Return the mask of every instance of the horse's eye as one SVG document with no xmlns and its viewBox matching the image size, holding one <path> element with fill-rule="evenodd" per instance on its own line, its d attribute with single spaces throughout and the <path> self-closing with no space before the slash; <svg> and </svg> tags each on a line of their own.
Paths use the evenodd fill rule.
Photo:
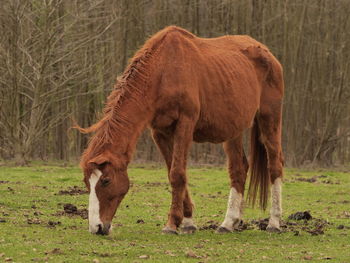
<svg viewBox="0 0 350 263">
<path fill-rule="evenodd" d="M 102 186 L 106 186 L 110 183 L 110 179 L 108 178 L 101 178 L 101 182 Z"/>
</svg>

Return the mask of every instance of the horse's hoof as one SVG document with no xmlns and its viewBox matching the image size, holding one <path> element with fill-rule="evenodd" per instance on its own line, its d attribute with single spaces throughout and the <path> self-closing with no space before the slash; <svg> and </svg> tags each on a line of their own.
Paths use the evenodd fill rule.
<svg viewBox="0 0 350 263">
<path fill-rule="evenodd" d="M 281 233 L 281 229 L 277 227 L 271 226 L 267 226 L 266 231 L 272 233 Z"/>
<path fill-rule="evenodd" d="M 197 228 L 195 225 L 189 225 L 191 226 L 182 227 L 181 229 L 182 233 L 187 234 L 192 234 L 196 232 Z"/>
<path fill-rule="evenodd" d="M 231 233 L 232 231 L 222 226 L 221 226 L 217 228 L 216 233 L 221 233 L 219 234 L 227 233 Z"/>
<path fill-rule="evenodd" d="M 177 234 L 179 233 L 175 230 L 167 226 L 166 226 L 162 229 L 162 233 L 169 234 L 179 235 Z"/>
</svg>

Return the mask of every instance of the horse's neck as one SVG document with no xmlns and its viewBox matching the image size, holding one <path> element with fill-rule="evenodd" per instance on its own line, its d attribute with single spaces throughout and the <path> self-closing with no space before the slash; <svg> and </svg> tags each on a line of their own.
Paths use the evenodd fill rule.
<svg viewBox="0 0 350 263">
<path fill-rule="evenodd" d="M 118 142 L 117 144 L 119 149 L 117 150 L 127 154 L 128 158 L 131 158 L 134 151 L 136 147 L 137 140 L 145 129 L 147 125 L 151 118 L 151 112 L 148 106 L 144 102 L 140 105 L 139 100 L 135 100 L 134 98 L 130 98 L 121 105 L 116 112 L 117 120 L 120 124 L 118 132 L 115 137 Z"/>
</svg>

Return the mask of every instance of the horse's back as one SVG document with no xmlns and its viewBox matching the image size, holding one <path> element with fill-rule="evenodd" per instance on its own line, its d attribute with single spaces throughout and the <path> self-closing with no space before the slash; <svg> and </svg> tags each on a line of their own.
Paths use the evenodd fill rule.
<svg viewBox="0 0 350 263">
<path fill-rule="evenodd" d="M 176 116 L 180 110 L 185 110 L 196 117 L 196 126 L 193 140 L 200 141 L 221 142 L 234 137 L 250 126 L 259 107 L 262 90 L 262 85 L 259 72 L 266 70 L 256 65 L 255 59 L 250 57 L 245 51 L 252 47 L 258 47 L 268 51 L 266 47 L 249 36 L 226 36 L 215 38 L 198 38 L 191 34 L 187 35 L 183 31 L 178 31 L 173 27 L 163 45 L 163 55 L 160 55 L 161 94 L 163 105 L 172 105 L 172 119 Z"/>
</svg>

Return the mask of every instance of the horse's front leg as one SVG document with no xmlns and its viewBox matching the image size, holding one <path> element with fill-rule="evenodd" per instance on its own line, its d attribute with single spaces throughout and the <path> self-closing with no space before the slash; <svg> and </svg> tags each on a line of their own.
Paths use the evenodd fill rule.
<svg viewBox="0 0 350 263">
<path fill-rule="evenodd" d="M 244 152 L 243 145 L 243 139 L 241 135 L 239 138 L 225 142 L 223 145 L 228 161 L 228 167 L 231 183 L 231 188 L 228 202 L 227 206 L 227 210 L 224 222 L 221 225 L 217 230 L 218 233 L 223 233 L 230 232 L 237 228 L 240 222 L 242 215 L 243 205 L 244 189 L 248 168 L 248 163 Z"/>
<path fill-rule="evenodd" d="M 184 207 L 184 202 L 190 197 L 186 196 L 187 190 L 187 181 L 186 170 L 187 156 L 192 142 L 193 134 L 194 121 L 187 117 L 181 117 L 178 121 L 174 134 L 173 155 L 172 162 L 169 174 L 169 179 L 172 189 L 172 201 L 170 211 L 168 215 L 168 220 L 164 228 L 163 227 L 163 232 L 168 233 L 177 233 L 177 229 L 181 223 L 191 223 L 189 222 L 183 222 L 184 216 L 184 212 L 190 209 L 191 211 L 191 217 L 192 215 L 192 208 Z"/>
<path fill-rule="evenodd" d="M 152 129 L 152 135 L 154 140 L 162 154 L 165 160 L 168 170 L 168 178 L 170 178 L 170 174 L 173 155 L 173 134 L 166 135 L 162 133 Z M 195 225 L 192 217 L 194 205 L 193 205 L 188 188 L 188 186 L 185 191 L 185 196 L 183 204 L 183 214 L 184 216 L 181 224 L 183 233 L 194 233 L 197 229 L 196 225 Z"/>
</svg>

